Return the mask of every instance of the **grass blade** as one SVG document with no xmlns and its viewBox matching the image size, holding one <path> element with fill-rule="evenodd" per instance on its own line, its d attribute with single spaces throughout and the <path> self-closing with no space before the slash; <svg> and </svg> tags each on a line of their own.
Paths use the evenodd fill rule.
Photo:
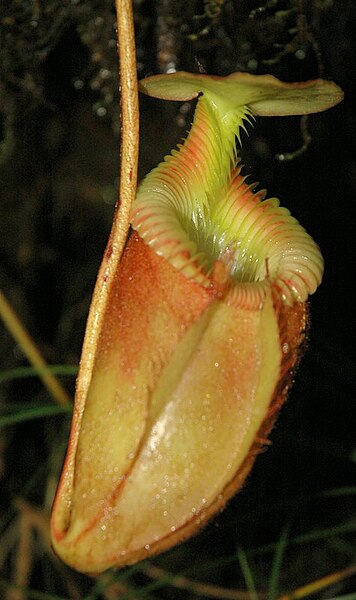
<svg viewBox="0 0 356 600">
<path fill-rule="evenodd" d="M 274 600 L 277 598 L 279 585 L 279 581 L 282 568 L 284 554 L 288 544 L 290 528 L 291 528 L 291 524 L 287 523 L 282 531 L 276 547 L 273 559 L 272 567 L 268 587 L 268 592 L 267 596 L 268 600 Z"/>
<path fill-rule="evenodd" d="M 2 383 L 13 380 L 17 379 L 21 379 L 29 377 L 39 377 L 41 370 L 38 368 L 31 366 L 21 367 L 4 370 L 0 372 L 0 383 Z M 46 370 L 54 375 L 65 376 L 73 376 L 77 375 L 78 369 L 78 365 L 47 365 Z"/>
<path fill-rule="evenodd" d="M 239 547 L 237 551 L 237 556 L 240 566 L 243 575 L 245 580 L 246 585 L 251 597 L 251 600 L 258 600 L 258 596 L 255 585 L 254 578 L 253 574 L 249 565 L 246 554 L 243 548 Z"/>
<path fill-rule="evenodd" d="M 69 405 L 61 405 L 47 404 L 49 405 L 35 406 L 30 406 L 27 408 L 21 408 L 18 410 L 13 410 L 10 414 L 0 415 L 0 428 L 35 419 L 64 414 L 72 414 L 72 407 Z"/>
</svg>

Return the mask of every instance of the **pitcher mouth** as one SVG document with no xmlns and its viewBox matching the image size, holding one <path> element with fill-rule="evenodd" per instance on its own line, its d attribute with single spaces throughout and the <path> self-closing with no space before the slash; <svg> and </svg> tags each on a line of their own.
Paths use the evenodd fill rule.
<svg viewBox="0 0 356 600">
<path fill-rule="evenodd" d="M 183 201 L 179 193 L 171 193 L 177 181 L 186 179 L 184 169 L 177 168 L 171 177 L 171 190 L 165 172 L 165 165 L 169 166 L 169 156 L 160 167 L 159 179 L 149 195 L 143 190 L 132 210 L 132 225 L 146 243 L 159 255 L 165 258 L 188 278 L 208 288 L 212 283 L 217 262 L 223 264 L 230 287 L 234 287 L 234 298 L 244 300 L 244 304 L 253 308 L 263 300 L 265 285 L 272 284 L 284 302 L 291 306 L 294 302 L 304 302 L 316 289 L 321 281 L 323 270 L 323 260 L 318 246 L 286 208 L 281 207 L 277 198 L 265 199 L 265 190 L 254 192 L 255 184 L 248 184 L 241 172 L 241 164 L 234 168 L 212 200 L 207 194 L 206 201 Z"/>
<path fill-rule="evenodd" d="M 140 82 L 140 90 L 148 95 L 167 100 L 184 101 L 199 97 L 191 130 L 186 140 L 146 177 L 140 187 L 131 212 L 131 224 L 146 244 L 190 279 L 205 287 L 211 286 L 216 264 L 224 266 L 230 287 L 234 287 L 236 298 L 241 292 L 249 306 L 248 296 L 261 298 L 266 285 L 273 285 L 283 302 L 289 305 L 307 300 L 321 282 L 323 271 L 323 261 L 318 247 L 312 239 L 276 198 L 265 199 L 265 191 L 254 192 L 254 185 L 248 185 L 242 175 L 236 151 L 236 139 L 240 142 L 240 132 L 254 116 L 297 115 L 323 111 L 342 101 L 343 92 L 335 83 L 319 79 L 307 82 L 290 83 L 282 82 L 270 75 L 253 75 L 246 73 L 236 73 L 223 77 L 177 72 L 170 75 L 148 77 Z"/>
</svg>

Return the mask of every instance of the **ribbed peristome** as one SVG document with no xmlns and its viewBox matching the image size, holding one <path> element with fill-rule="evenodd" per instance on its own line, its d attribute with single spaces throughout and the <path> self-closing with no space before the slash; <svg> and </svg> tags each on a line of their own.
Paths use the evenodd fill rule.
<svg viewBox="0 0 356 600">
<path fill-rule="evenodd" d="M 206 92 L 198 101 L 194 121 L 187 139 L 145 178 L 139 190 L 132 212 L 132 225 L 146 243 L 187 277 L 206 287 L 211 286 L 217 261 L 224 264 L 230 289 L 234 292 L 228 296 L 243 306 L 255 308 L 263 302 L 266 285 L 272 284 L 285 303 L 304 302 L 316 289 L 322 279 L 323 261 L 318 246 L 286 208 L 281 207 L 277 198 L 265 199 L 265 191 L 254 191 L 255 184 L 247 184 L 237 157 L 235 144 L 245 120 L 250 120 L 250 113 L 246 107 L 230 110 L 221 110 L 215 96 Z"/>
</svg>

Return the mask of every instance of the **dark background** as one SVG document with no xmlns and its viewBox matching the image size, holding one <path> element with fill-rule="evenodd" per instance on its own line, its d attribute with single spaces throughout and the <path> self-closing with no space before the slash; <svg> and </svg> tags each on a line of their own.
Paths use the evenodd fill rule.
<svg viewBox="0 0 356 600">
<path fill-rule="evenodd" d="M 187 0 L 134 1 L 139 78 L 172 69 L 223 75 L 240 70 L 273 74 L 288 82 L 322 77 L 336 81 L 346 93 L 343 103 L 327 112 L 309 117 L 306 126 L 312 140 L 304 152 L 300 118 L 259 119 L 243 138 L 243 156 L 247 173 L 273 196 L 278 196 L 320 245 L 326 263 L 323 284 L 311 300 L 311 327 L 306 351 L 288 401 L 271 436 L 274 445 L 260 457 L 243 490 L 198 537 L 154 561 L 170 571 L 185 574 L 228 587 L 247 588 L 235 553 L 239 546 L 245 550 L 259 590 L 267 589 L 273 563 L 273 546 L 288 525 L 291 540 L 280 574 L 281 588 L 288 590 L 348 566 L 355 560 L 355 466 L 356 458 L 355 421 L 354 300 L 356 159 L 355 155 L 356 13 L 354 0 L 191 2 Z M 114 9 L 108 0 L 30 2 L 26 0 L 3 0 L 0 10 L 0 115 L 2 130 L 0 173 L 1 204 L 0 285 L 50 364 L 77 364 L 93 285 L 110 228 L 118 188 L 120 119 Z M 50 506 L 68 432 L 68 418 L 58 417 L 22 423 L 0 430 L 2 461 L 1 507 L 5 534 L 18 517 L 15 501 L 20 496 L 45 512 Z M 141 98 L 140 178 L 150 170 L 186 134 L 195 106 Z M 27 583 L 36 589 L 72 598 L 67 583 L 72 575 L 80 597 L 84 598 L 92 581 L 53 568 L 50 551 L 46 552 L 33 534 L 33 567 Z M 0 385 L 0 400 L 7 411 L 10 403 L 50 401 L 38 380 L 31 378 Z M 0 368 L 7 369 L 28 364 L 4 326 L 0 326 Z M 19 542 L 15 539 L 1 563 L 4 580 L 13 580 Z M 349 578 L 336 588 L 316 595 L 323 599 L 356 591 L 356 583 Z M 151 594 L 161 598 L 195 597 L 169 587 Z M 132 575 L 132 585 L 147 585 L 145 573 Z M 278 160 L 277 155 L 295 154 L 291 160 Z M 209 569 L 210 559 L 227 558 Z M 73 378 L 66 378 L 67 389 L 73 393 Z"/>
</svg>

